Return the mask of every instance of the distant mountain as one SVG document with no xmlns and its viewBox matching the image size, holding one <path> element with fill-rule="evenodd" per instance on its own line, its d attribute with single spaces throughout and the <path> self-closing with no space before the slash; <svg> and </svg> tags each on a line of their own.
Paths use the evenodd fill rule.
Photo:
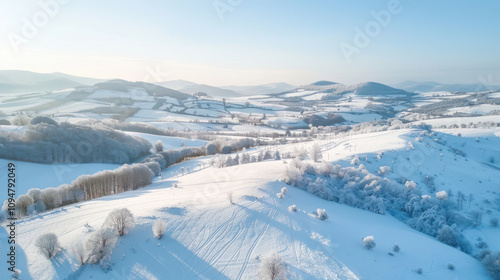
<svg viewBox="0 0 500 280">
<path fill-rule="evenodd" d="M 101 83 L 98 83 L 93 86 L 97 89 L 108 90 L 123 92 L 128 92 L 132 88 L 140 88 L 145 90 L 149 95 L 154 96 L 154 95 L 159 97 L 166 96 L 177 99 L 184 100 L 190 97 L 190 95 L 171 89 L 167 88 L 154 84 L 143 82 L 133 82 L 117 79 L 116 80 L 112 80 Z"/>
<path fill-rule="evenodd" d="M 202 92 L 206 93 L 210 96 L 219 97 L 239 97 L 242 95 L 238 93 L 231 90 L 225 89 L 220 88 L 202 84 L 195 84 L 178 89 L 179 91 L 184 93 L 191 94 L 191 95 L 195 93 Z"/>
<path fill-rule="evenodd" d="M 296 88 L 296 86 L 281 82 L 274 83 L 252 86 L 233 86 L 235 85 L 228 86 L 224 86 L 220 87 L 220 88 L 234 91 L 242 95 L 248 95 L 269 94 L 280 93 L 292 90 Z"/>
<path fill-rule="evenodd" d="M 444 84 L 433 82 L 423 82 L 407 81 L 402 83 L 394 85 L 395 88 L 402 89 L 407 91 L 418 92 L 448 91 L 453 92 L 476 92 L 492 90 L 500 90 L 500 85 L 471 84 Z"/>
<path fill-rule="evenodd" d="M 351 85 L 346 85 L 338 83 L 327 81 L 319 81 L 308 85 L 302 86 L 290 92 L 303 90 L 312 91 L 316 91 L 325 93 L 329 93 L 323 99 L 335 98 L 341 95 L 351 93 L 359 95 L 371 96 L 392 95 L 407 95 L 412 93 L 403 90 L 394 88 L 383 84 L 372 82 L 368 82 Z"/>
<path fill-rule="evenodd" d="M 87 85 L 92 85 L 104 81 L 104 80 L 76 76 L 60 73 L 38 73 L 29 71 L 15 70 L 0 70 L 0 93 L 32 92 L 39 91 L 51 91 L 64 89 Z"/>
<path fill-rule="evenodd" d="M 172 89 L 177 90 L 190 86 L 199 85 L 199 84 L 189 81 L 178 79 L 180 80 L 174 80 L 156 83 L 158 85 L 168 88 Z"/>
</svg>

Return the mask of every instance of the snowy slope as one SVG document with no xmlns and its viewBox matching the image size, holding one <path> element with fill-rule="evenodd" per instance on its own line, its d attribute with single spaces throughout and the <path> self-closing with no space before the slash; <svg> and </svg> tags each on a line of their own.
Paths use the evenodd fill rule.
<svg viewBox="0 0 500 280">
<path fill-rule="evenodd" d="M 256 279 L 261 257 L 271 251 L 278 252 L 286 262 L 290 279 L 439 279 L 489 279 L 487 273 L 478 261 L 460 251 L 412 229 L 389 215 L 380 215 L 324 200 L 279 181 L 286 165 L 281 161 L 267 161 L 218 169 L 213 167 L 201 169 L 203 161 L 207 167 L 208 157 L 172 166 L 164 172 L 165 180 L 158 180 L 149 187 L 64 207 L 21 221 L 18 228 L 19 254 L 27 262 L 20 262 L 23 275 L 38 279 L 63 279 L 70 275 L 85 279 Z M 112 255 L 113 269 L 105 274 L 99 266 L 88 265 L 78 270 L 75 260 L 70 257 L 69 250 L 65 250 L 52 261 L 40 258 L 33 245 L 33 240 L 41 233 L 51 231 L 58 236 L 63 247 L 69 249 L 76 240 L 86 240 L 90 233 L 101 226 L 108 212 L 119 207 L 128 207 L 136 217 L 137 225 L 128 235 L 119 239 Z M 392 148 L 399 149 L 406 147 L 407 137 L 411 131 L 389 131 L 336 139 L 335 143 L 321 142 L 325 157 L 337 161 L 357 153 L 374 153 Z M 160 241 L 152 237 L 151 224 L 160 217 L 168 223 L 166 237 Z M 308 214 L 318 208 L 325 208 L 330 217 L 328 221 L 321 221 Z M 370 251 L 363 248 L 361 238 L 374 235 L 377 246 Z M 194 172 L 184 176 L 169 178 L 171 173 L 188 166 Z M 387 254 L 396 241 L 401 247 L 401 252 L 391 256 Z M 284 199 L 278 199 L 275 194 L 285 185 L 289 190 Z M 288 212 L 288 205 L 297 204 L 298 213 Z M 454 272 L 445 267 L 451 262 L 457 267 Z M 233 194 L 233 205 L 227 198 L 228 192 Z M 414 272 L 419 268 L 423 268 L 423 276 Z M 6 239 L 3 231 L 0 239 Z M 0 269 L 6 269 L 3 262 Z"/>
</svg>

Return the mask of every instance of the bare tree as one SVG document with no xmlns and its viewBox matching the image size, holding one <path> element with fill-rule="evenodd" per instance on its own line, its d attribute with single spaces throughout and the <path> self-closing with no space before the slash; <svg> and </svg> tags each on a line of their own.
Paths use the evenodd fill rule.
<svg viewBox="0 0 500 280">
<path fill-rule="evenodd" d="M 260 267 L 260 271 L 261 279 L 267 279 L 271 280 L 286 279 L 286 267 L 281 257 L 276 253 L 272 253 L 266 256 L 265 256 L 262 262 Z"/>
<path fill-rule="evenodd" d="M 47 233 L 38 237 L 36 241 L 35 240 L 35 245 L 38 249 L 40 253 L 49 259 L 53 258 L 59 252 L 61 248 L 57 237 L 54 233 Z"/>
<path fill-rule="evenodd" d="M 133 214 L 126 208 L 122 208 L 120 209 L 116 209 L 110 212 L 107 217 L 104 223 L 105 226 L 110 227 L 116 230 L 119 236 L 122 236 L 127 233 L 129 229 L 131 229 L 135 226 Z"/>
<path fill-rule="evenodd" d="M 157 219 L 154 223 L 152 229 L 155 238 L 161 239 L 166 231 L 166 227 L 167 225 L 165 221 L 161 219 Z"/>
</svg>

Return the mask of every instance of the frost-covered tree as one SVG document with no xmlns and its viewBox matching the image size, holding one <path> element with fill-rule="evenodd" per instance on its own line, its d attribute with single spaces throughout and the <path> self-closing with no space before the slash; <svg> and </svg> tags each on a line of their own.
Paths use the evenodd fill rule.
<svg viewBox="0 0 500 280">
<path fill-rule="evenodd" d="M 80 265 L 81 266 L 85 264 L 86 259 L 86 255 L 85 248 L 82 243 L 83 242 L 78 241 L 72 246 L 71 251 L 71 252 L 73 256 L 78 262 Z"/>
<path fill-rule="evenodd" d="M 110 212 L 107 217 L 103 225 L 112 228 L 116 230 L 119 236 L 126 234 L 130 229 L 134 228 L 135 224 L 133 214 L 126 208 L 122 208 L 120 209 L 116 209 Z"/>
<path fill-rule="evenodd" d="M 275 160 L 281 160 L 281 156 L 279 151 L 276 151 L 274 157 Z"/>
<path fill-rule="evenodd" d="M 272 253 L 265 256 L 262 261 L 260 267 L 260 279 L 271 280 L 286 280 L 286 267 L 281 257 L 276 253 Z"/>
<path fill-rule="evenodd" d="M 162 239 L 163 236 L 166 231 L 166 228 L 167 224 L 164 220 L 160 219 L 157 219 L 153 224 L 152 229 L 154 237 L 159 238 L 157 239 Z"/>
<path fill-rule="evenodd" d="M 41 191 L 41 200 L 48 210 L 58 207 L 62 204 L 62 198 L 56 188 L 46 188 Z"/>
<path fill-rule="evenodd" d="M 286 194 L 288 190 L 286 187 L 284 187 L 281 189 L 281 193 Z"/>
<path fill-rule="evenodd" d="M 92 264 L 101 263 L 105 269 L 107 266 L 107 260 L 110 256 L 113 248 L 117 240 L 117 231 L 112 228 L 101 228 L 91 234 L 86 243 L 85 246 L 88 253 L 88 262 Z"/>
<path fill-rule="evenodd" d="M 314 161 L 314 162 L 319 161 L 322 157 L 321 149 L 317 143 L 316 143 L 310 148 L 309 153 L 309 155 L 310 159 Z"/>
<path fill-rule="evenodd" d="M 158 140 L 155 144 L 155 151 L 158 153 L 163 151 L 163 142 L 160 140 Z"/>
<path fill-rule="evenodd" d="M 378 169 L 380 169 L 379 172 L 380 175 L 384 175 L 390 172 L 391 172 L 391 167 L 387 166 L 382 166 Z"/>
<path fill-rule="evenodd" d="M 369 250 L 373 249 L 376 245 L 375 241 L 373 236 L 368 236 L 364 238 L 363 239 L 363 247 Z"/>
<path fill-rule="evenodd" d="M 36 239 L 35 244 L 40 254 L 44 255 L 47 259 L 50 259 L 57 255 L 61 249 L 57 236 L 53 233 L 48 233 L 41 235 Z"/>
</svg>

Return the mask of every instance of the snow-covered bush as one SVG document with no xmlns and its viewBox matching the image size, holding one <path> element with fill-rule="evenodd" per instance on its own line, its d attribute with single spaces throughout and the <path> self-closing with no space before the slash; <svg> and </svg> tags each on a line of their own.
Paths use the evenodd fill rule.
<svg viewBox="0 0 500 280">
<path fill-rule="evenodd" d="M 283 199 L 285 197 L 283 193 L 279 192 L 281 193 L 277 193 L 276 196 L 281 199 Z"/>
<path fill-rule="evenodd" d="M 122 208 L 120 209 L 116 209 L 110 212 L 107 217 L 103 225 L 112 228 L 116 230 L 119 236 L 126 234 L 130 229 L 134 228 L 135 224 L 133 214 L 126 208 Z"/>
<path fill-rule="evenodd" d="M 359 162 L 358 154 L 357 156 L 356 154 L 352 160 L 351 160 L 350 164 L 353 165 L 357 165 Z"/>
<path fill-rule="evenodd" d="M 160 140 L 158 140 L 155 144 L 155 150 L 158 154 L 158 152 L 162 152 L 163 150 L 163 142 Z"/>
<path fill-rule="evenodd" d="M 206 155 L 215 155 L 217 151 L 215 145 L 211 143 L 210 143 L 205 146 L 206 150 Z"/>
<path fill-rule="evenodd" d="M 440 200 L 447 200 L 448 198 L 448 193 L 447 195 L 446 191 L 440 191 L 436 193 L 436 198 L 438 198 Z"/>
<path fill-rule="evenodd" d="M 164 220 L 160 219 L 157 219 L 153 224 L 152 228 L 153 234 L 155 238 L 162 239 L 163 236 L 166 231 L 166 228 L 167 224 Z"/>
<path fill-rule="evenodd" d="M 233 151 L 232 150 L 231 146 L 223 146 L 222 150 L 222 154 L 229 154 Z"/>
<path fill-rule="evenodd" d="M 417 186 L 415 182 L 413 181 L 406 181 L 405 184 L 406 188 L 409 189 L 415 189 Z"/>
<path fill-rule="evenodd" d="M 291 212 L 297 212 L 297 209 L 296 205 L 292 205 L 288 207 L 288 210 Z"/>
<path fill-rule="evenodd" d="M 358 170 L 363 171 L 361 170 L 366 170 L 366 168 L 364 164 L 360 164 L 358 168 Z"/>
<path fill-rule="evenodd" d="M 271 280 L 286 280 L 286 267 L 281 257 L 276 253 L 272 253 L 265 256 L 262 261 L 260 265 L 260 279 Z"/>
<path fill-rule="evenodd" d="M 383 199 L 379 197 L 373 195 L 371 196 L 366 197 L 363 203 L 363 209 L 379 214 L 385 214 L 385 205 Z"/>
<path fill-rule="evenodd" d="M 152 161 L 144 163 L 154 174 L 156 176 L 160 175 L 161 171 L 161 168 L 159 163 L 157 162 Z"/>
<path fill-rule="evenodd" d="M 277 160 L 281 160 L 281 156 L 279 151 L 276 151 L 274 155 L 274 159 Z"/>
<path fill-rule="evenodd" d="M 496 280 L 500 279 L 500 252 L 495 252 L 497 253 L 491 253 L 486 255 L 483 260 L 483 263 L 488 271 L 489 271 L 491 276 Z"/>
<path fill-rule="evenodd" d="M 21 216 L 26 216 L 27 214 L 28 208 L 32 203 L 33 205 L 33 200 L 30 196 L 26 195 L 21 195 L 17 198 L 16 203 L 16 212 Z"/>
<path fill-rule="evenodd" d="M 400 252 L 400 247 L 398 243 L 395 243 L 393 246 L 393 252 L 398 253 L 396 252 Z"/>
<path fill-rule="evenodd" d="M 286 194 L 288 190 L 286 187 L 284 187 L 281 189 L 281 193 Z"/>
<path fill-rule="evenodd" d="M 384 175 L 390 172 L 391 172 L 391 167 L 387 166 L 382 166 L 378 169 L 380 169 L 379 172 L 380 175 Z"/>
<path fill-rule="evenodd" d="M 317 217 L 319 219 L 323 221 L 329 220 L 327 219 L 329 218 L 328 214 L 327 214 L 325 209 L 319 209 L 319 207 L 316 211 Z"/>
<path fill-rule="evenodd" d="M 498 227 L 499 225 L 499 219 L 495 217 L 494 217 L 490 219 L 490 226 L 494 227 Z"/>
<path fill-rule="evenodd" d="M 470 244 L 466 239 L 461 232 L 456 229 L 456 225 L 450 226 L 444 224 L 438 231 L 436 238 L 440 241 L 453 247 L 459 248 L 461 250 L 466 253 L 470 254 L 472 249 Z"/>
<path fill-rule="evenodd" d="M 91 234 L 86 243 L 85 246 L 88 253 L 88 262 L 92 264 L 101 263 L 101 264 L 105 270 L 108 266 L 108 259 L 117 240 L 117 231 L 112 228 L 108 228 L 104 227 L 99 229 Z"/>
<path fill-rule="evenodd" d="M 445 223 L 446 225 L 446 219 L 445 214 L 443 209 L 441 209 L 437 206 L 433 206 L 433 207 L 423 212 L 416 222 L 415 228 L 422 232 L 431 236 L 437 236 L 439 228 L 440 230 Z"/>
<path fill-rule="evenodd" d="M 44 255 L 47 259 L 50 259 L 57 255 L 61 249 L 57 236 L 53 233 L 47 233 L 38 237 L 35 242 L 35 246 L 36 246 L 40 254 Z"/>
<path fill-rule="evenodd" d="M 373 249 L 376 245 L 375 241 L 373 236 L 365 236 L 367 237 L 363 238 L 363 247 L 369 250 Z"/>
</svg>

